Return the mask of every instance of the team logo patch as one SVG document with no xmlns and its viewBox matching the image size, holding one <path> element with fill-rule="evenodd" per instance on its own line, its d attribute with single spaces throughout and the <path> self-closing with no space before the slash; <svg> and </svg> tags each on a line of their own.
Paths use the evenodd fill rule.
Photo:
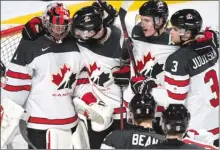
<svg viewBox="0 0 220 150">
<path fill-rule="evenodd" d="M 71 89 L 71 85 L 73 84 L 76 79 L 75 80 L 76 74 L 73 74 L 70 69 L 71 68 L 68 68 L 66 64 L 64 64 L 60 71 L 62 72 L 60 73 L 58 73 L 54 75 L 52 75 L 53 80 L 51 81 L 58 86 L 58 90 L 62 89 L 67 88 Z"/>
<path fill-rule="evenodd" d="M 96 62 L 94 62 L 91 66 L 90 64 L 88 69 L 89 75 L 90 77 L 93 82 L 94 83 L 100 86 L 106 87 L 104 86 L 108 84 L 106 83 L 110 80 L 109 75 L 110 77 L 110 73 L 105 73 L 102 71 L 101 71 L 100 67 L 97 66 Z"/>
</svg>

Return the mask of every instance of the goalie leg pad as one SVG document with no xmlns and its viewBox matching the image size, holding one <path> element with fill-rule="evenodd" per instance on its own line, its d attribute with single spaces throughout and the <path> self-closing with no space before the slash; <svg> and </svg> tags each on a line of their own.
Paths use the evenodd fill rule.
<svg viewBox="0 0 220 150">
<path fill-rule="evenodd" d="M 46 137 L 47 149 L 73 149 L 71 138 L 72 134 L 71 130 L 54 129 L 48 129 L 46 133 Z"/>
<path fill-rule="evenodd" d="M 3 147 L 12 141 L 16 134 L 17 133 L 16 130 L 18 130 L 19 121 L 22 117 L 23 118 L 24 113 L 24 109 L 19 105 L 14 102 L 8 98 L 4 97 L 1 102 L 1 147 Z"/>
<path fill-rule="evenodd" d="M 84 120 L 80 119 L 77 126 L 76 131 L 73 133 L 72 138 L 72 142 L 75 150 L 76 149 L 90 149 L 90 146 L 88 133 L 85 121 L 87 120 Z"/>
</svg>

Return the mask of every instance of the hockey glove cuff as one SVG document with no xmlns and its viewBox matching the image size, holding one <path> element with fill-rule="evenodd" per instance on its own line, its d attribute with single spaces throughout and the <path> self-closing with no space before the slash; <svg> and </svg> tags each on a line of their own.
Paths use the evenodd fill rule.
<svg viewBox="0 0 220 150">
<path fill-rule="evenodd" d="M 42 23 L 42 19 L 39 17 L 35 17 L 33 18 L 25 24 L 23 29 L 22 32 L 22 37 L 26 40 L 34 40 L 36 39 L 41 35 L 45 33 L 45 31 Z"/>
<path fill-rule="evenodd" d="M 113 68 L 112 71 L 112 75 L 114 79 L 114 83 L 119 86 L 124 86 L 122 87 L 127 86 L 128 86 L 130 78 L 130 67 L 129 65 L 125 65 L 120 68 L 119 66 Z"/>
</svg>

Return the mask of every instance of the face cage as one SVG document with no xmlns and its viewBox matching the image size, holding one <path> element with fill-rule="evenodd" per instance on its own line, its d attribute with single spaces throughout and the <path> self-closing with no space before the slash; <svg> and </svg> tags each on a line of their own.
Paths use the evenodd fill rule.
<svg viewBox="0 0 220 150">
<path fill-rule="evenodd" d="M 54 39 L 58 41 L 62 41 L 66 36 L 69 32 L 71 28 L 71 23 L 70 23 L 66 25 L 58 25 L 47 22 L 46 25 L 46 26 L 48 30 L 48 31 Z"/>
</svg>

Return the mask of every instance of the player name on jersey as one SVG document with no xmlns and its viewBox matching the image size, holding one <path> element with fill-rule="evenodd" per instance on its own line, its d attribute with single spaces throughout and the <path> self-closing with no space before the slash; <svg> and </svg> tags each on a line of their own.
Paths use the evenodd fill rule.
<svg viewBox="0 0 220 150">
<path fill-rule="evenodd" d="M 196 69 L 202 66 L 211 61 L 217 57 L 217 53 L 216 55 L 215 51 L 212 51 L 208 53 L 201 56 L 198 56 L 192 59 L 194 66 L 193 64 L 193 69 Z"/>
<path fill-rule="evenodd" d="M 145 147 L 149 145 L 156 144 L 159 142 L 159 139 L 146 135 L 137 134 L 133 134 L 132 139 L 132 145 L 136 145 L 143 146 Z"/>
</svg>

